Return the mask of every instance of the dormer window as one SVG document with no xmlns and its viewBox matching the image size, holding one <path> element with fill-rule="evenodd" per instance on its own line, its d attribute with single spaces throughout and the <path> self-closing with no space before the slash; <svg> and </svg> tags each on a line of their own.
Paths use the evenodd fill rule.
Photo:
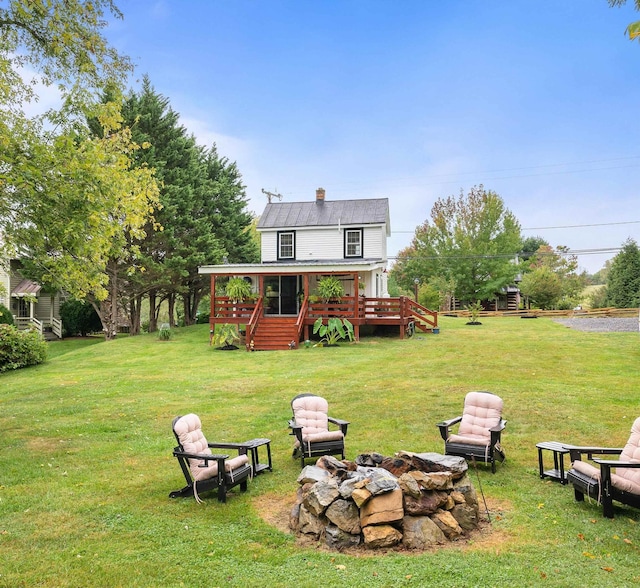
<svg viewBox="0 0 640 588">
<path fill-rule="evenodd" d="M 291 260 L 295 259 L 295 231 L 278 232 L 278 260 Z"/>
<path fill-rule="evenodd" d="M 363 229 L 345 229 L 344 234 L 344 244 L 345 258 L 363 258 Z"/>
</svg>

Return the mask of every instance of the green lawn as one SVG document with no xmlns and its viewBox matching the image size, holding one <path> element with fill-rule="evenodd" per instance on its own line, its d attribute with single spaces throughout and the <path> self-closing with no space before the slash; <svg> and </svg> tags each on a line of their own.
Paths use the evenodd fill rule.
<svg viewBox="0 0 640 588">
<path fill-rule="evenodd" d="M 574 502 L 571 488 L 538 479 L 536 442 L 547 440 L 619 446 L 626 441 L 633 419 L 640 415 L 640 345 L 638 333 L 580 333 L 543 319 L 485 318 L 481 326 L 465 326 L 465 319 L 442 318 L 440 335 L 420 335 L 408 340 L 373 338 L 335 348 L 256 353 L 216 351 L 208 346 L 208 325 L 176 330 L 168 343 L 147 335 L 104 342 L 73 340 L 53 343 L 47 364 L 0 376 L 0 586 L 444 586 L 640 586 L 640 511 L 616 505 L 615 520 L 605 520 L 596 504 Z M 441 451 L 444 447 L 434 423 L 459 414 L 465 393 L 471 390 L 490 390 L 503 397 L 508 425 L 502 439 L 508 458 L 494 476 L 484 466 L 478 473 L 492 514 L 492 533 L 466 544 L 421 554 L 396 552 L 358 557 L 297 545 L 293 536 L 264 521 L 263 510 L 279 514 L 295 494 L 300 461 L 291 459 L 292 440 L 287 429 L 291 398 L 302 391 L 321 394 L 329 400 L 332 415 L 351 420 L 346 446 L 349 459 L 362 452 Z M 169 500 L 168 493 L 184 485 L 176 460 L 171 456 L 173 416 L 196 411 L 210 441 L 238 441 L 262 436 L 271 438 L 275 471 L 253 479 L 245 495 L 234 489 L 225 505 L 218 503 L 212 494 L 201 506 L 192 499 Z"/>
</svg>

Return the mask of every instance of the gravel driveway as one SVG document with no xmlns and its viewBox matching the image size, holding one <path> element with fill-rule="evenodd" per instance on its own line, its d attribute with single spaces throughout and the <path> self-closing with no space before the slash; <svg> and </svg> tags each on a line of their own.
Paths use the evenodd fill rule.
<svg viewBox="0 0 640 588">
<path fill-rule="evenodd" d="M 554 318 L 553 321 L 573 329 L 590 332 L 639 332 L 639 322 L 638 318 Z"/>
</svg>

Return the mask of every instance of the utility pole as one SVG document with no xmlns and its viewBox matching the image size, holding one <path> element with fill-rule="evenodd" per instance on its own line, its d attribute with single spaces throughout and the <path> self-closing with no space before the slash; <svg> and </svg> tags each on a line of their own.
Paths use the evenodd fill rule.
<svg viewBox="0 0 640 588">
<path fill-rule="evenodd" d="M 268 204 L 272 202 L 272 198 L 276 197 L 277 199 L 281 201 L 283 197 L 282 196 L 282 195 L 278 193 L 274 193 L 267 191 L 263 188 L 261 189 L 262 193 L 266 195 L 268 200 Z"/>
</svg>

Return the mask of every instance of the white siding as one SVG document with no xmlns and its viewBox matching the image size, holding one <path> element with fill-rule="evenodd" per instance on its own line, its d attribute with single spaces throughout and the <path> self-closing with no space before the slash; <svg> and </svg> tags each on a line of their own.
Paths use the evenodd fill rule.
<svg viewBox="0 0 640 588">
<path fill-rule="evenodd" d="M 384 237 L 384 229 L 381 227 L 365 227 L 363 233 L 364 233 L 363 238 L 364 242 L 363 246 L 364 258 L 386 259 L 386 240 Z"/>
<path fill-rule="evenodd" d="M 307 261 L 344 259 L 344 228 L 361 228 L 359 227 L 341 227 L 339 231 L 337 227 L 311 228 L 295 228 L 295 239 L 296 261 Z M 386 259 L 386 238 L 385 227 L 381 226 L 363 227 L 363 248 L 364 258 L 373 259 Z M 277 231 L 261 231 L 261 258 L 263 262 L 277 261 Z"/>
<path fill-rule="evenodd" d="M 297 259 L 300 261 L 327 260 L 343 259 L 343 232 L 338 230 L 336 226 L 331 228 L 300 230 L 297 233 L 296 245 L 297 253 Z"/>
<path fill-rule="evenodd" d="M 273 231 L 262 232 L 261 237 L 261 260 L 264 262 L 270 262 L 277 261 L 277 232 Z"/>
</svg>

